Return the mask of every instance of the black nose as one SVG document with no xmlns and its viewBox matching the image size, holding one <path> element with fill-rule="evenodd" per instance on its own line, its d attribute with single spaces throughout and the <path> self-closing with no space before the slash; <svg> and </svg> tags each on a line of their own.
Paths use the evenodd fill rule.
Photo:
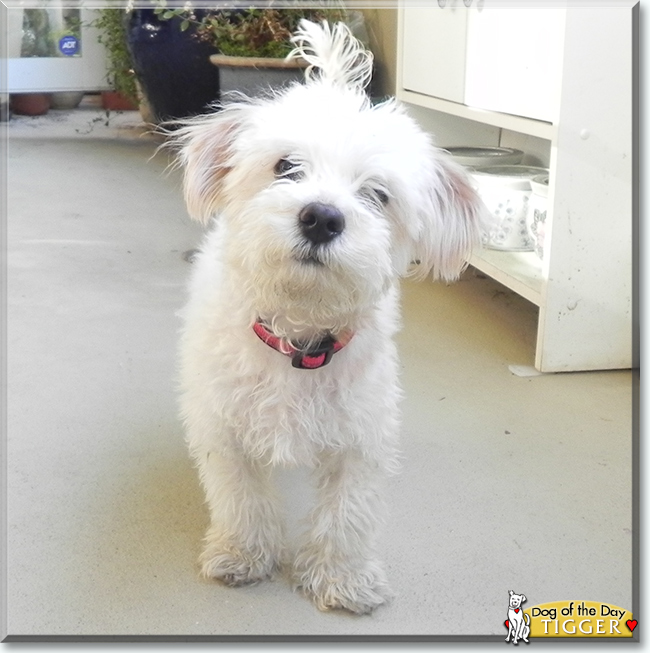
<svg viewBox="0 0 650 653">
<path fill-rule="evenodd" d="M 299 215 L 299 221 L 302 232 L 306 238 L 316 245 L 329 242 L 341 234 L 345 227 L 345 219 L 342 213 L 334 206 L 318 202 L 314 202 L 304 207 Z"/>
</svg>

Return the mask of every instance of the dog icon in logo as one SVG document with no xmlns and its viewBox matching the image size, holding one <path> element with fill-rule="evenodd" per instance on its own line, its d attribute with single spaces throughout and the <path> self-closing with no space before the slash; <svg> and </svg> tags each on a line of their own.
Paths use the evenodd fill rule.
<svg viewBox="0 0 650 653">
<path fill-rule="evenodd" d="M 525 614 L 521 606 L 527 600 L 525 595 L 520 595 L 511 590 L 509 592 L 510 597 L 506 623 L 505 624 L 508 629 L 508 634 L 505 640 L 508 643 L 512 638 L 512 643 L 516 645 L 520 639 L 528 644 L 528 636 L 530 632 L 530 619 L 529 615 Z"/>
</svg>

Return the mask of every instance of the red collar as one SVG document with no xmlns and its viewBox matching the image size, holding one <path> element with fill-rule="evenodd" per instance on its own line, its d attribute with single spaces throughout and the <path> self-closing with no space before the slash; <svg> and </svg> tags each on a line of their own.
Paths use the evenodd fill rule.
<svg viewBox="0 0 650 653">
<path fill-rule="evenodd" d="M 289 340 L 280 338 L 271 332 L 268 327 L 258 320 L 253 326 L 253 330 L 262 341 L 269 346 L 292 359 L 292 366 L 299 369 L 317 369 L 328 364 L 334 354 L 342 349 L 351 339 L 354 334 L 350 332 L 346 332 L 337 340 L 328 333 L 318 342 L 307 350 L 295 345 Z"/>
</svg>

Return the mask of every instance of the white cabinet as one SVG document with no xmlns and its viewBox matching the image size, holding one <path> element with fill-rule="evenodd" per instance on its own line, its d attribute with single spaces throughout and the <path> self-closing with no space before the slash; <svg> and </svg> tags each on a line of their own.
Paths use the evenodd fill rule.
<svg viewBox="0 0 650 653">
<path fill-rule="evenodd" d="M 429 7 L 410 7 L 403 12 L 404 32 L 410 36 L 404 43 L 402 77 L 404 88 L 413 91 L 461 103 L 464 102 L 465 84 L 467 23 L 467 13 L 464 8 L 454 6 L 442 8 L 433 5 Z"/>
<path fill-rule="evenodd" d="M 500 2 L 447 1 L 426 6 L 399 6 L 397 97 L 413 106 L 414 114 L 442 145 L 492 145 L 517 146 L 534 156 L 530 162 L 550 167 L 548 234 L 544 261 L 533 254 L 483 250 L 474 254 L 471 263 L 540 307 L 535 366 L 545 372 L 627 368 L 633 365 L 632 338 L 634 165 L 639 155 L 633 132 L 634 40 L 638 22 L 638 2 L 620 1 L 614 6 L 588 6 L 571 3 L 524 8 Z"/>
<path fill-rule="evenodd" d="M 557 114 L 558 100 L 556 80 L 560 71 L 565 10 L 554 7 L 506 7 L 472 3 L 468 7 L 460 0 L 450 0 L 425 6 L 408 7 L 403 13 L 403 33 L 409 36 L 403 43 L 402 85 L 404 89 L 483 109 L 510 113 L 551 122 Z"/>
<path fill-rule="evenodd" d="M 467 34 L 467 69 L 465 79 L 465 104 L 483 109 L 508 113 L 551 122 L 556 118 L 559 98 L 556 82 L 560 73 L 565 13 L 563 9 L 551 6 L 523 7 L 490 7 L 476 8 L 472 5 L 464 12 L 468 15 Z"/>
</svg>

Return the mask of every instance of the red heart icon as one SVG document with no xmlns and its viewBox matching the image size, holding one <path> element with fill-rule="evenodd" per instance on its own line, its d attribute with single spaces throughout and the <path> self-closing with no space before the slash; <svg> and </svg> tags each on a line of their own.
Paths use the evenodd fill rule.
<svg viewBox="0 0 650 653">
<path fill-rule="evenodd" d="M 515 609 L 515 613 L 518 613 L 519 611 L 519 609 Z"/>
<path fill-rule="evenodd" d="M 509 620 L 505 620 L 505 622 L 504 623 L 505 627 L 509 629 Z"/>
<path fill-rule="evenodd" d="M 638 621 L 636 620 L 627 620 L 626 623 L 627 626 L 630 631 L 633 632 L 636 627 L 638 623 Z"/>
</svg>

